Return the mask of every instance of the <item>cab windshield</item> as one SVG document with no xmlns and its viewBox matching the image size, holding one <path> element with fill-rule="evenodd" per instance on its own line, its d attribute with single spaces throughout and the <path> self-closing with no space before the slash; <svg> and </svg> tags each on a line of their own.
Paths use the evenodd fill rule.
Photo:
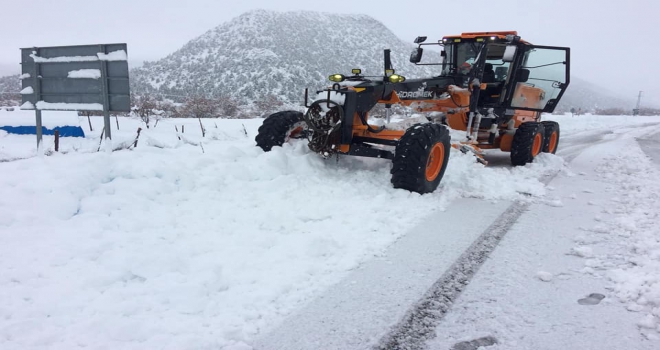
<svg viewBox="0 0 660 350">
<path fill-rule="evenodd" d="M 452 76 L 457 75 L 467 77 L 472 70 L 478 58 L 478 54 L 485 43 L 472 41 L 462 41 L 464 42 L 450 43 L 445 45 L 446 58 L 443 63 L 442 75 L 447 76 Z M 505 81 L 509 73 L 510 63 L 502 60 L 507 43 L 495 42 L 488 42 L 486 51 L 484 51 L 486 55 L 485 63 L 482 82 L 487 83 L 500 83 Z"/>
<path fill-rule="evenodd" d="M 463 75 L 468 75 L 472 68 L 482 47 L 483 43 L 471 42 L 468 41 L 464 42 L 460 42 L 450 43 L 445 45 L 446 58 L 443 63 L 443 68 L 442 75 L 452 75 L 456 74 Z"/>
</svg>

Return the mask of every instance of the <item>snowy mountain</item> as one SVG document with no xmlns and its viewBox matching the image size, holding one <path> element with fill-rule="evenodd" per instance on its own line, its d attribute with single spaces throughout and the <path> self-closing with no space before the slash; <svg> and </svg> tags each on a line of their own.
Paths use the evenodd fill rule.
<svg viewBox="0 0 660 350">
<path fill-rule="evenodd" d="M 2 77 L 0 77 L 0 92 L 5 92 L 16 93 L 20 91 L 20 87 L 21 85 L 18 74 L 14 75 L 13 75 Z"/>
<path fill-rule="evenodd" d="M 383 75 L 383 49 L 391 49 L 393 65 L 397 72 L 411 77 L 432 76 L 438 67 L 418 67 L 408 62 L 411 50 L 415 47 L 410 37 L 410 44 L 401 40 L 380 22 L 366 15 L 346 15 L 312 12 L 276 12 L 257 10 L 242 15 L 209 31 L 186 44 L 180 49 L 159 61 L 147 63 L 131 72 L 134 92 L 156 92 L 175 95 L 185 95 L 194 94 L 231 96 L 244 103 L 272 94 L 292 102 L 302 101 L 304 87 L 319 88 L 328 84 L 327 78 L 330 74 L 339 73 L 349 74 L 352 68 L 361 68 L 364 75 Z"/>
<path fill-rule="evenodd" d="M 302 99 L 304 87 L 319 88 L 328 84 L 327 76 L 334 73 L 349 73 L 352 68 L 361 68 L 365 74 L 380 75 L 383 69 L 383 49 L 391 48 L 393 63 L 398 72 L 411 77 L 422 77 L 437 74 L 437 66 L 415 66 L 407 61 L 414 44 L 403 41 L 380 22 L 366 15 L 351 15 L 310 12 L 277 12 L 258 10 L 246 13 L 207 32 L 161 60 L 147 63 L 131 72 L 133 91 L 137 93 L 154 92 L 176 96 L 199 95 L 214 95 L 232 97 L 245 104 L 271 94 L 289 102 L 299 103 Z M 603 94 L 600 88 L 583 80 L 574 78 L 557 110 L 567 111 L 574 107 L 586 110 L 613 107 L 628 108 L 633 102 Z"/>
<path fill-rule="evenodd" d="M 0 77 L 0 106 L 12 106 L 20 104 L 20 96 L 19 92 L 21 88 L 21 85 L 18 74 L 9 76 Z"/>
</svg>

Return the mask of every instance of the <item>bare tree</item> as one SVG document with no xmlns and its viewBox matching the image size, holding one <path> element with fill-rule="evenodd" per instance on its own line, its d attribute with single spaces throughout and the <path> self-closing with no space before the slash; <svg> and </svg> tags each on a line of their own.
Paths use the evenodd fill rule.
<svg viewBox="0 0 660 350">
<path fill-rule="evenodd" d="M 639 113 L 639 115 L 644 116 L 656 116 L 660 115 L 660 109 L 656 108 L 640 108 Z"/>
<path fill-rule="evenodd" d="M 274 112 L 283 105 L 283 102 L 276 96 L 272 94 L 268 94 L 259 99 L 254 101 L 254 113 L 258 116 L 263 116 L 266 114 Z"/>
<path fill-rule="evenodd" d="M 218 106 L 222 117 L 236 118 L 239 112 L 239 106 L 238 102 L 234 99 L 230 97 L 220 97 L 218 100 Z"/>
<path fill-rule="evenodd" d="M 179 107 L 174 103 L 168 100 L 163 100 L 163 101 L 159 103 L 159 108 L 162 112 L 161 116 L 164 118 L 176 118 L 181 117 L 181 112 Z"/>
<path fill-rule="evenodd" d="M 203 97 L 190 97 L 185 103 L 181 111 L 182 117 L 193 118 L 211 118 L 218 117 L 219 108 L 219 104 L 217 100 L 215 100 Z"/>
<path fill-rule="evenodd" d="M 145 124 L 148 129 L 150 127 L 149 123 L 151 117 L 155 115 L 158 108 L 158 102 L 152 96 L 148 95 L 142 96 L 136 96 L 133 98 L 132 109 L 132 113 L 140 117 Z"/>
<path fill-rule="evenodd" d="M 608 108 L 596 109 L 595 112 L 598 115 L 624 115 L 631 114 L 633 110 L 629 111 L 628 110 L 618 107 L 611 107 L 613 108 Z"/>
</svg>

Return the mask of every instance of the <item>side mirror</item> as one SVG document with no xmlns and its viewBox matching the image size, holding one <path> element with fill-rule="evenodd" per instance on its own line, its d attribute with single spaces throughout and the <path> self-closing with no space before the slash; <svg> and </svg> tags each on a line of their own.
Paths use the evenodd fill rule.
<svg viewBox="0 0 660 350">
<path fill-rule="evenodd" d="M 426 42 L 427 36 L 418 36 L 414 41 L 415 44 L 423 43 L 425 40 Z"/>
<path fill-rule="evenodd" d="M 513 62 L 515 58 L 515 55 L 517 50 L 517 46 L 515 45 L 507 45 L 504 53 L 502 59 L 503 62 Z"/>
<path fill-rule="evenodd" d="M 446 58 L 446 53 L 443 49 L 440 53 L 441 57 Z"/>
<path fill-rule="evenodd" d="M 413 63 L 417 64 L 417 63 L 421 62 L 422 57 L 423 53 L 423 49 L 421 48 L 417 48 L 413 50 L 410 56 L 410 62 Z"/>
<path fill-rule="evenodd" d="M 516 81 L 519 82 L 527 82 L 529 78 L 530 72 L 530 70 L 528 69 L 519 69 L 516 76 Z"/>
</svg>

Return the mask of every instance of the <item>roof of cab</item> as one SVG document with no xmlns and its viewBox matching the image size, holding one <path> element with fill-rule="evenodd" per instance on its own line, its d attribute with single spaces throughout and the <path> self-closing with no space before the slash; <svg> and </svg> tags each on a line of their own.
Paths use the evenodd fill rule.
<svg viewBox="0 0 660 350">
<path fill-rule="evenodd" d="M 465 39 L 474 39 L 482 37 L 496 37 L 499 39 L 506 39 L 506 35 L 518 35 L 517 31 L 494 31 L 490 32 L 469 32 L 463 33 L 459 35 L 449 35 L 442 38 L 445 39 L 458 39 L 456 38 Z M 530 44 L 523 40 L 519 41 L 525 44 Z"/>
</svg>

